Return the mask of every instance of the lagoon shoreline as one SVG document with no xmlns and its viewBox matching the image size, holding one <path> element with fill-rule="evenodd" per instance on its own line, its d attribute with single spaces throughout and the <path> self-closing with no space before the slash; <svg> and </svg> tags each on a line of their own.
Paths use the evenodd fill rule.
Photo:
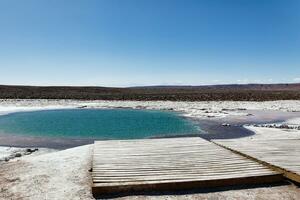
<svg viewBox="0 0 300 200">
<path fill-rule="evenodd" d="M 245 124 L 259 124 L 284 122 L 294 118 L 300 117 L 300 101 L 296 101 L 254 102 L 181 102 L 152 102 L 130 101 L 90 101 L 68 100 L 44 100 L 0 100 L 0 115 L 4 115 L 16 112 L 23 112 L 47 110 L 68 109 L 138 109 L 165 110 L 178 112 L 181 116 L 190 120 L 197 126 L 201 128 L 200 134 L 192 134 L 165 136 L 164 135 L 151 137 L 148 138 L 183 137 L 198 136 L 208 140 L 213 139 L 229 139 L 252 136 L 254 132 L 244 127 Z M 27 148 L 47 148 L 60 150 L 94 143 L 95 138 L 67 138 L 57 137 L 29 136 L 13 134 L 6 134 L 0 133 L 0 146 Z M 265 105 L 265 109 L 260 108 Z M 277 104 L 282 105 L 276 107 Z"/>
</svg>

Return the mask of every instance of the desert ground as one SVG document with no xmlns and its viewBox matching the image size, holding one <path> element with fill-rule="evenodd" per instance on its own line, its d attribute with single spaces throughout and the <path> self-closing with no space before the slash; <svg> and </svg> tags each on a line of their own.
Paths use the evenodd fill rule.
<svg viewBox="0 0 300 200">
<path fill-rule="evenodd" d="M 5 146 L 0 148 L 0 199 L 73 199 L 94 199 L 91 192 L 91 177 L 89 171 L 91 167 L 91 159 L 93 144 L 63 150 L 40 148 L 21 148 Z M 180 112 L 183 116 L 195 119 L 215 120 L 234 119 L 240 120 L 241 119 L 255 116 L 258 111 L 275 111 L 281 113 L 289 114 L 284 121 L 273 124 L 265 124 L 261 125 L 253 124 L 248 124 L 243 126 L 256 134 L 246 137 L 242 137 L 241 140 L 249 140 L 255 138 L 300 138 L 300 132 L 299 128 L 300 124 L 300 101 L 291 100 L 285 101 L 247 102 L 220 101 L 192 102 L 152 101 L 104 101 L 52 100 L 0 100 L 0 115 L 16 112 L 51 109 L 79 108 L 83 109 L 88 108 L 102 109 L 109 108 L 123 108 L 146 109 L 171 110 Z M 117 197 L 117 199 L 227 199 L 300 199 L 300 188 L 290 183 L 280 185 L 264 185 L 256 187 L 246 188 L 242 187 L 221 189 L 212 191 L 192 191 L 187 193 L 169 194 L 156 194 L 158 193 L 130 196 Z"/>
</svg>

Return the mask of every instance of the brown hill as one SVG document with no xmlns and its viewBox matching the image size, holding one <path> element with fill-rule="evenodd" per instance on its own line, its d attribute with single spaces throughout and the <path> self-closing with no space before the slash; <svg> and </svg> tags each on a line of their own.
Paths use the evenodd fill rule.
<svg viewBox="0 0 300 200">
<path fill-rule="evenodd" d="M 236 84 L 232 85 L 219 85 L 197 86 L 153 86 L 137 87 L 121 88 L 99 87 L 74 87 L 56 86 L 50 87 L 28 86 L 14 86 L 0 85 L 0 99 L 70 99 L 93 100 L 97 99 L 106 100 L 161 100 L 184 101 L 203 101 L 216 100 L 220 101 L 227 100 L 257 101 L 276 100 L 300 100 L 300 84 L 249 84 L 241 85 Z"/>
</svg>

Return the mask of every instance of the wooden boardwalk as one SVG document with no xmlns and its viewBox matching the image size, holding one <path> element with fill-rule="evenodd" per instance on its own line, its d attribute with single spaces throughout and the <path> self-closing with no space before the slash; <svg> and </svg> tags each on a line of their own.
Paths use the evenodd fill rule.
<svg viewBox="0 0 300 200">
<path fill-rule="evenodd" d="M 132 192 L 165 190 L 169 191 L 174 190 L 191 189 L 208 187 L 227 186 L 238 184 L 243 184 L 266 183 L 279 181 L 283 178 L 281 174 L 270 169 L 261 164 L 234 153 L 217 145 L 197 137 L 191 138 L 146 139 L 140 140 L 122 140 L 96 141 L 94 146 L 93 165 L 92 180 L 93 178 L 93 187 L 92 189 L 94 196 L 100 196 L 106 194 L 128 192 Z"/>
<path fill-rule="evenodd" d="M 299 183 L 300 183 L 300 139 L 255 139 L 251 140 L 235 139 L 230 140 L 214 140 L 215 143 L 232 150 L 242 155 L 247 156 L 253 160 L 255 160 L 281 173 L 288 178 Z"/>
</svg>

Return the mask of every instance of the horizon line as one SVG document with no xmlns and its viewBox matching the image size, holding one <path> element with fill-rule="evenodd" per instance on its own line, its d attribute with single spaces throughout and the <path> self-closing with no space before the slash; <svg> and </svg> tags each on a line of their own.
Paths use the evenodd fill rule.
<svg viewBox="0 0 300 200">
<path fill-rule="evenodd" d="M 149 87 L 200 87 L 219 86 L 231 86 L 235 85 L 238 86 L 257 85 L 295 85 L 300 84 L 300 82 L 288 82 L 268 83 L 258 83 L 252 82 L 254 83 L 234 83 L 214 84 L 167 84 L 160 84 L 146 85 L 126 86 L 114 86 L 94 85 L 35 85 L 27 84 L 11 84 L 13 85 L 7 84 L 0 84 L 0 86 L 9 87 L 83 87 L 90 88 L 94 87 L 105 88 L 130 88 Z"/>
</svg>

